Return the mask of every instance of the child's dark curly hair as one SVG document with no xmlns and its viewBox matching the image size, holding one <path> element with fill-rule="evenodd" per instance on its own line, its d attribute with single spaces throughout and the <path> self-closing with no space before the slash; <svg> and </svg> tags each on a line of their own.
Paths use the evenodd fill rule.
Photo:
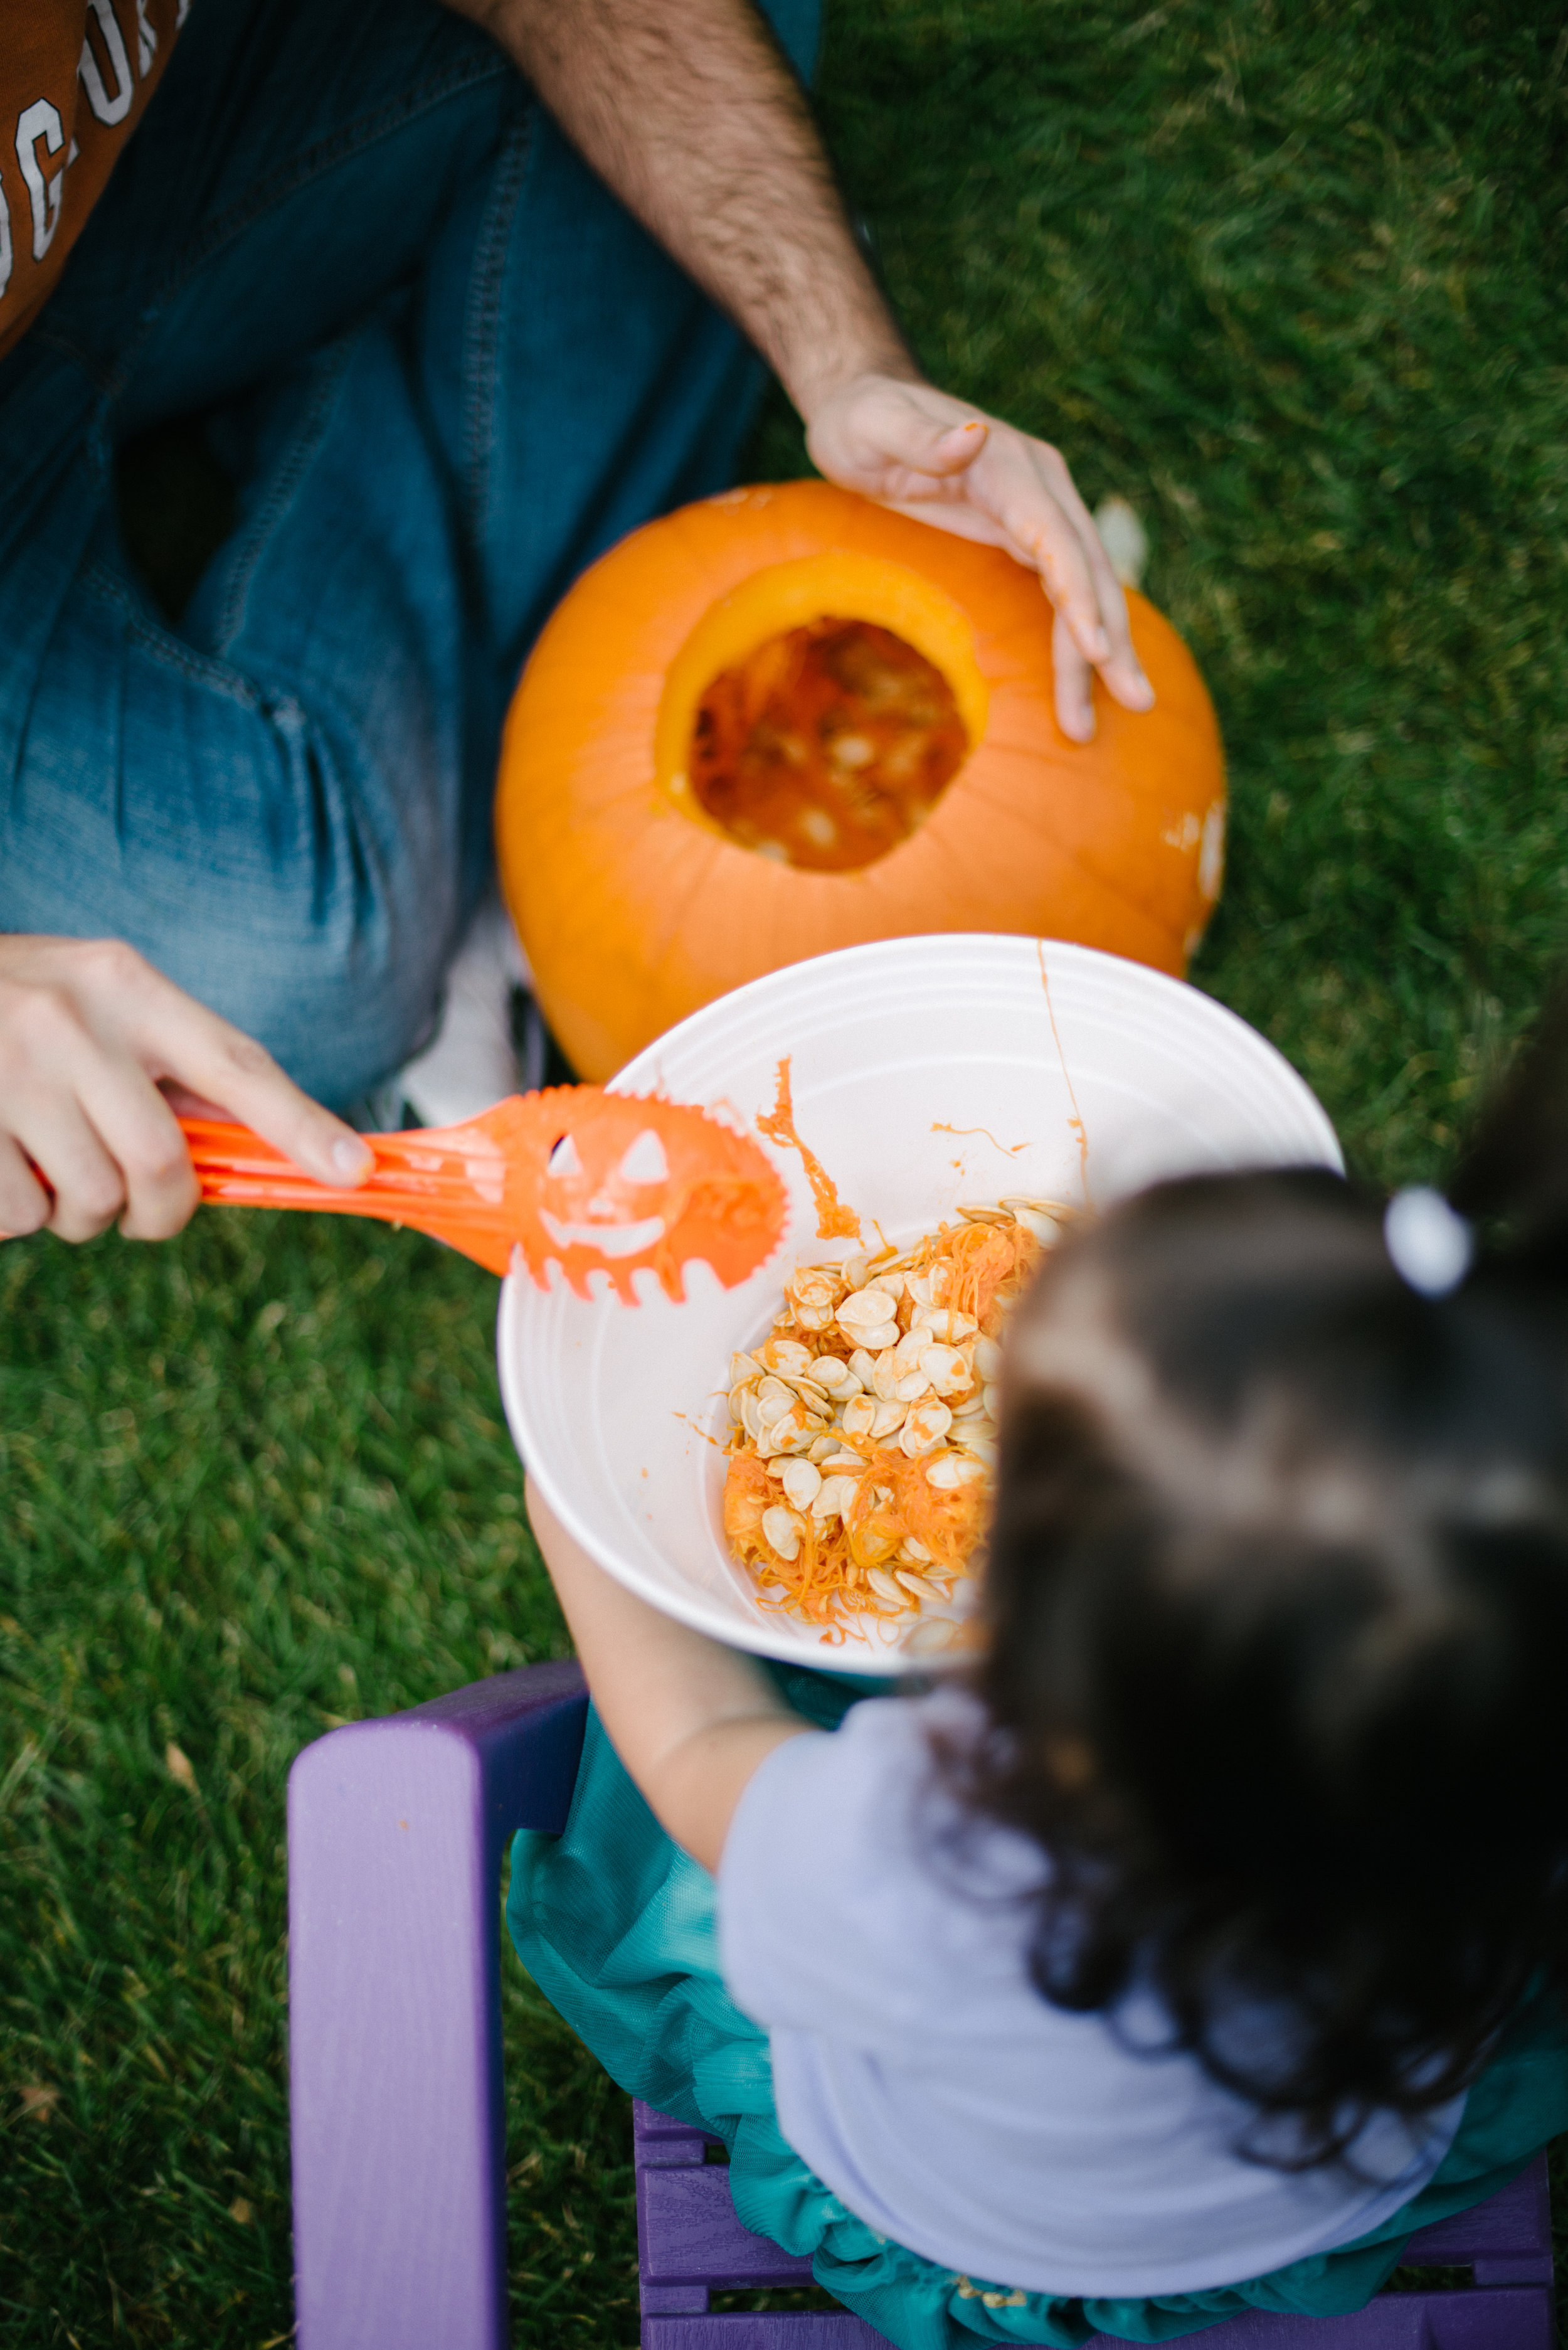
<svg viewBox="0 0 1568 2350">
<path fill-rule="evenodd" d="M 1380 1204 L 1321 1170 L 1199 1177 L 1157 1186 L 1062 1245 L 1019 1310 L 1009 1342 L 997 1511 L 983 1600 L 989 1639 L 977 1679 L 992 1732 L 966 1772 L 970 1802 L 1036 1838 L 1053 1862 L 1032 1945 L 1036 1982 L 1058 2004 L 1098 2010 L 1137 1983 L 1161 1995 L 1176 2041 L 1258 2113 L 1243 2150 L 1291 2168 L 1342 2158 L 1374 2108 L 1416 2117 L 1473 2081 L 1499 2030 L 1531 1988 L 1562 1980 L 1568 1948 L 1568 1024 L 1560 1005 L 1501 1100 L 1455 1191 L 1468 1211 L 1512 1220 L 1451 1295 L 1418 1295 L 1389 1261 Z"/>
</svg>

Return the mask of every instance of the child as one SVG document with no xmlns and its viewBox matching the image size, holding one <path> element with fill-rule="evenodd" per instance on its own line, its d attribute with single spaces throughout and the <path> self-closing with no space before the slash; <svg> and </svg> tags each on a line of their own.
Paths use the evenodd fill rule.
<svg viewBox="0 0 1568 2350">
<path fill-rule="evenodd" d="M 924 1692 L 871 1696 L 732 1653 L 651 1609 L 594 1566 L 534 1496 L 530 1507 L 596 1701 L 566 1834 L 518 1839 L 508 1916 L 527 1966 L 626 2087 L 727 2140 L 740 2217 L 799 2253 L 836 2296 L 905 2350 L 990 2339 L 1070 2345 L 1097 2331 L 1147 2342 L 1193 2331 L 1248 2306 L 1324 2314 L 1357 2307 L 1386 2280 L 1411 2230 L 1491 2194 L 1568 2121 L 1568 2033 L 1558 2006 L 1568 1935 L 1568 1160 L 1552 1123 L 1568 1066 L 1568 1022 L 1556 1017 L 1504 1099 L 1460 1181 L 1466 1207 L 1513 1224 L 1469 1266 L 1471 1231 L 1435 1193 L 1401 1193 L 1386 1211 L 1318 1170 L 1198 1177 L 1156 1186 L 1063 1243 L 1019 1307 L 1008 1343 L 999 1479 L 978 1662 Z"/>
</svg>

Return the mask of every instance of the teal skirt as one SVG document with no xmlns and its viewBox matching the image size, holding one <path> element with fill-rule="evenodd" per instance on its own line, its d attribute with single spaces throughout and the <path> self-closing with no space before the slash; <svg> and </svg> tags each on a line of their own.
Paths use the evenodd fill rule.
<svg viewBox="0 0 1568 2350">
<path fill-rule="evenodd" d="M 1555 2004 L 1539 2003 L 1517 2020 L 1469 2095 L 1459 2134 L 1433 2179 L 1415 2199 L 1362 2239 L 1250 2281 L 1200 2292 L 1144 2297 L 1064 2298 L 960 2275 L 882 2238 L 852 2214 L 787 2145 L 774 2113 L 768 2036 L 732 2005 L 717 1968 L 713 1879 L 667 1837 L 626 1773 L 591 1710 L 570 1815 L 560 1837 L 523 1832 L 514 1845 L 507 1918 L 519 1955 L 540 1988 L 625 2090 L 725 2142 L 736 2212 L 747 2226 L 812 2263 L 818 2282 L 902 2350 L 971 2350 L 974 2341 L 1075 2346 L 1096 2334 L 1151 2343 L 1198 2331 L 1249 2308 L 1328 2316 L 1357 2309 L 1386 2282 L 1412 2232 L 1491 2196 L 1568 2124 L 1568 2029 Z M 780 1675 L 792 1703 L 829 1728 L 857 1695 L 881 1685 L 805 1673 Z"/>
</svg>

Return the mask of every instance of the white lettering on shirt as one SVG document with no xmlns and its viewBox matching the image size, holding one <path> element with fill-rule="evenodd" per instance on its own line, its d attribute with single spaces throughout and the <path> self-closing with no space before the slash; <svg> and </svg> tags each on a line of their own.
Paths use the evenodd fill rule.
<svg viewBox="0 0 1568 2350">
<path fill-rule="evenodd" d="M 114 76 L 114 92 L 111 98 L 92 44 L 90 20 L 85 34 L 78 73 L 92 114 L 103 124 L 112 126 L 123 120 L 130 107 L 135 91 L 124 39 L 110 0 L 87 0 L 91 18 L 97 19 L 109 65 Z"/>
<path fill-rule="evenodd" d="M 140 78 L 145 79 L 150 70 L 158 45 L 157 36 L 146 15 L 147 0 L 136 0 L 138 36 L 138 67 Z"/>
<path fill-rule="evenodd" d="M 49 154 L 57 153 L 65 142 L 60 113 L 47 99 L 39 99 L 23 111 L 18 120 L 16 139 L 16 153 L 31 201 L 33 225 L 33 258 L 36 263 L 44 259 L 59 224 L 64 180 L 64 164 L 46 182 L 35 151 L 41 137 Z"/>
</svg>

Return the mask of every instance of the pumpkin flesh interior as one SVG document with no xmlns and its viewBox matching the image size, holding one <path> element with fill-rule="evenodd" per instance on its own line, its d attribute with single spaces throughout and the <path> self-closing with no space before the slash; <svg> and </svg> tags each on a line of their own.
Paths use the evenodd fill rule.
<svg viewBox="0 0 1568 2350">
<path fill-rule="evenodd" d="M 894 850 L 924 822 L 965 759 L 971 742 L 952 689 L 937 666 L 895 632 L 867 620 L 825 615 L 767 639 L 743 659 L 714 675 L 698 702 L 689 754 L 690 789 L 706 816 L 737 845 L 799 868 L 840 872 L 862 868 Z"/>
</svg>

